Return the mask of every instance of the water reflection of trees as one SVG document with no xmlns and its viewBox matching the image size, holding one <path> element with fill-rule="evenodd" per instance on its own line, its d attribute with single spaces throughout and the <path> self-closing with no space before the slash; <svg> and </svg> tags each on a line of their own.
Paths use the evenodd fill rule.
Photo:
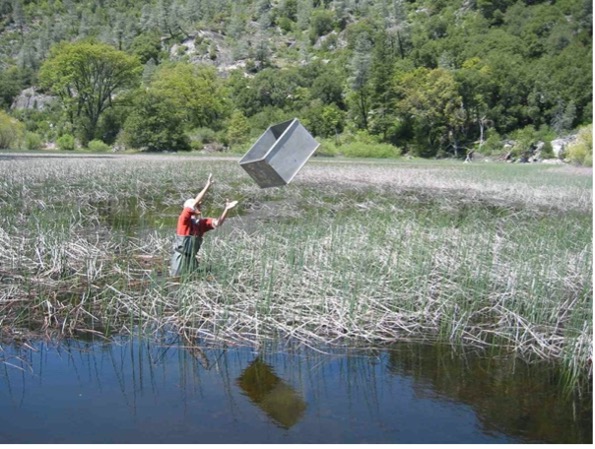
<svg viewBox="0 0 595 449">
<path fill-rule="evenodd" d="M 530 365 L 512 358 L 482 356 L 476 353 L 453 354 L 450 348 L 432 345 L 401 345 L 390 352 L 388 368 L 392 373 L 414 379 L 414 388 L 418 396 L 451 400 L 467 404 L 473 407 L 486 432 L 499 432 L 538 442 L 558 441 L 562 442 L 592 441 L 592 435 L 586 433 L 592 426 L 592 402 L 564 393 L 552 394 L 560 384 L 559 375 L 555 368 L 542 364 Z"/>
</svg>

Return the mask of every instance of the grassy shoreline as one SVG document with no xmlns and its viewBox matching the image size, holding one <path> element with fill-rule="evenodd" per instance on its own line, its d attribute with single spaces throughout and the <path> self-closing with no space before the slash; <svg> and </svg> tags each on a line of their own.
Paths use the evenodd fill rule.
<svg viewBox="0 0 595 449">
<path fill-rule="evenodd" d="M 592 171 L 567 167 L 489 163 L 467 164 L 445 161 L 341 161 L 313 158 L 288 187 L 260 190 L 232 158 L 183 157 L 171 155 L 132 155 L 112 158 L 17 158 L 0 161 L 0 209 L 0 332 L 7 340 L 47 334 L 56 337 L 86 333 L 105 337 L 139 331 L 149 334 L 167 328 L 188 338 L 230 345 L 259 345 L 271 339 L 291 339 L 307 346 L 350 345 L 381 345 L 400 340 L 444 342 L 515 355 L 526 360 L 553 360 L 565 366 L 571 385 L 592 374 Z M 217 183 L 206 204 L 208 215 L 217 215 L 226 197 L 241 199 L 240 207 L 222 228 L 207 235 L 202 251 L 202 273 L 176 282 L 166 276 L 175 221 L 183 200 L 199 191 L 209 172 L 213 172 Z"/>
</svg>

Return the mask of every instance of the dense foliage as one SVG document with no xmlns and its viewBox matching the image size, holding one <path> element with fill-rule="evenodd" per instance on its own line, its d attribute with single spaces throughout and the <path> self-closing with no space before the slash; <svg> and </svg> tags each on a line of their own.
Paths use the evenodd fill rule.
<svg viewBox="0 0 595 449">
<path fill-rule="evenodd" d="M 522 132 L 529 147 L 544 136 L 560 137 L 592 122 L 592 0 L 151 0 L 134 2 L 117 0 L 0 0 L 0 106 L 24 123 L 28 131 L 47 141 L 72 133 L 83 145 L 97 138 L 109 144 L 137 145 L 154 151 L 199 148 L 212 141 L 240 150 L 272 123 L 296 116 L 319 138 L 328 140 L 334 150 L 356 142 L 381 143 L 418 156 L 464 156 L 471 148 L 502 149 L 502 142 Z M 41 92 L 59 96 L 53 108 L 9 109 L 21 90 L 32 86 Z M 160 115 L 150 123 L 142 118 L 152 113 Z"/>
</svg>

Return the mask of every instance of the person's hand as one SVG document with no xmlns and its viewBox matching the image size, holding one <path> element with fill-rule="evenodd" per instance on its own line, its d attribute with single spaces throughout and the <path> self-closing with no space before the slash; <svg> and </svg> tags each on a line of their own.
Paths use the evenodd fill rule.
<svg viewBox="0 0 595 449">
<path fill-rule="evenodd" d="M 229 200 L 226 200 L 225 210 L 229 210 L 235 207 L 238 203 L 238 201 L 236 200 L 230 202 Z"/>
<path fill-rule="evenodd" d="M 212 173 L 210 173 L 207 180 L 207 183 L 206 183 L 209 188 L 214 182 L 212 179 Z"/>
</svg>

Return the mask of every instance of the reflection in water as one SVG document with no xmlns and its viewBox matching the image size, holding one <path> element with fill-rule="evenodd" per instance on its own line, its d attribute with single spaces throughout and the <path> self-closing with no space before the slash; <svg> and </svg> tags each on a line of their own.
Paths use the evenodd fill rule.
<svg viewBox="0 0 595 449">
<path fill-rule="evenodd" d="M 444 398 L 472 406 L 486 432 L 501 432 L 536 441 L 556 441 L 562 443 L 589 442 L 592 438 L 592 408 L 591 391 L 586 398 L 571 394 L 558 387 L 562 385 L 558 370 L 544 364 L 530 365 L 513 358 L 480 356 L 476 354 L 460 354 L 456 356 L 448 348 L 437 345 L 401 345 L 391 351 L 388 365 L 390 372 L 415 379 L 414 388 L 419 397 Z"/>
<path fill-rule="evenodd" d="M 236 382 L 251 400 L 257 405 L 278 424 L 287 429 L 296 424 L 302 417 L 306 408 L 306 404 L 302 397 L 289 385 L 287 384 L 275 374 L 272 368 L 257 357 L 242 373 Z"/>
<path fill-rule="evenodd" d="M 590 398 L 563 397 L 550 370 L 520 365 L 512 366 L 502 359 L 458 355 L 432 347 L 404 343 L 391 350 L 331 352 L 327 354 L 301 349 L 283 353 L 274 347 L 263 347 L 257 356 L 250 348 L 208 349 L 182 345 L 178 338 L 155 341 L 121 339 L 114 343 L 74 340 L 66 341 L 55 347 L 39 341 L 31 347 L 2 345 L 0 353 L 0 443 L 231 443 L 470 443 L 559 442 L 592 443 L 592 403 Z M 264 412 L 255 414 L 255 406 Z"/>
</svg>

